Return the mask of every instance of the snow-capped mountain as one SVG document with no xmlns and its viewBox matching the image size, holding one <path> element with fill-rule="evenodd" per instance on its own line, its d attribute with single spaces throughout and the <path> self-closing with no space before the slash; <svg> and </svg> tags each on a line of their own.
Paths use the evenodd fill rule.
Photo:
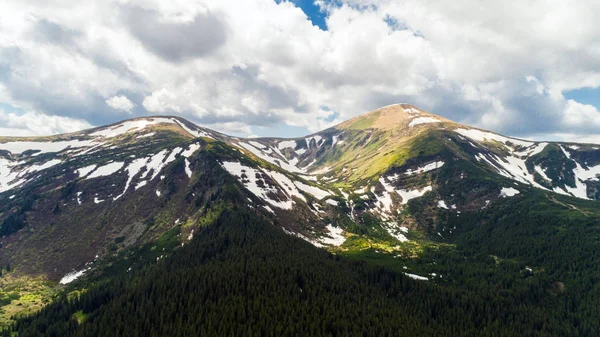
<svg viewBox="0 0 600 337">
<path fill-rule="evenodd" d="M 202 128 L 178 117 L 152 117 L 135 119 L 72 134 L 35 138 L 0 138 L 0 215 L 2 238 L 0 261 L 25 274 L 39 274 L 67 283 L 92 270 L 96 261 L 113 257 L 128 249 L 154 242 L 176 227 L 176 242 L 184 244 L 212 211 L 214 195 L 228 189 L 240 189 L 245 196 L 237 206 L 249 207 L 285 232 L 330 250 L 349 249 L 347 239 L 363 234 L 361 226 L 374 226 L 391 245 L 399 245 L 411 241 L 412 233 L 423 233 L 431 238 L 443 239 L 456 230 L 439 220 L 478 212 L 512 198 L 542 193 L 557 203 L 569 205 L 569 197 L 594 200 L 599 198 L 600 148 L 594 145 L 526 141 L 458 124 L 404 103 L 381 108 L 310 136 L 293 139 L 241 139 Z"/>
</svg>

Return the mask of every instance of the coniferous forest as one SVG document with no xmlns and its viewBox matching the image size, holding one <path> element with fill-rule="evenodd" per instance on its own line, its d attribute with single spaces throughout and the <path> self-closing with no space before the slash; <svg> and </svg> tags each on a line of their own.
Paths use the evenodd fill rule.
<svg viewBox="0 0 600 337">
<path fill-rule="evenodd" d="M 22 337 L 35 336 L 278 336 L 593 336 L 600 334 L 598 307 L 594 299 L 598 299 L 597 273 L 585 270 L 588 266 L 570 266 L 584 277 L 568 286 L 577 288 L 571 296 L 552 291 L 552 279 L 547 273 L 525 274 L 513 263 L 499 263 L 492 271 L 488 255 L 464 252 L 470 258 L 437 251 L 440 268 L 453 269 L 454 280 L 445 285 L 412 280 L 396 270 L 336 255 L 315 248 L 307 242 L 285 234 L 254 213 L 232 206 L 212 223 L 202 228 L 193 240 L 167 258 L 104 282 L 93 284 L 78 296 L 62 297 L 35 315 L 20 319 L 3 336 L 16 332 Z M 472 247 L 489 242 L 477 237 L 489 230 L 501 230 L 503 219 L 497 219 L 497 229 L 482 226 L 465 239 Z M 541 213 L 537 218 L 539 222 L 521 226 L 525 231 L 537 227 L 543 228 L 548 218 Z M 533 205 L 509 205 L 514 212 Z M 505 215 L 507 224 L 516 221 L 509 215 Z M 510 245 L 499 245 L 499 249 L 510 249 Z M 514 235 L 507 233 L 505 239 L 513 239 Z M 565 238 L 569 243 L 577 238 Z M 575 255 L 582 249 L 573 249 Z"/>
</svg>

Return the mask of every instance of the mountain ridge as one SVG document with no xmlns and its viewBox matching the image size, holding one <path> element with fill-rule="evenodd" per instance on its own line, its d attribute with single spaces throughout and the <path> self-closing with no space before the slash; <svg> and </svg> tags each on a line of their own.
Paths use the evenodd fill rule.
<svg viewBox="0 0 600 337">
<path fill-rule="evenodd" d="M 0 143 L 0 197 L 8 201 L 7 208 L 15 200 L 26 201 L 17 189 L 31 185 L 41 193 L 48 193 L 57 188 L 63 189 L 71 183 L 84 184 L 99 178 L 112 180 L 114 188 L 103 188 L 106 192 L 96 191 L 92 198 L 96 206 L 144 189 L 157 178 L 164 179 L 160 172 L 175 164 L 180 165 L 181 179 L 193 181 L 195 152 L 211 148 L 217 149 L 217 163 L 244 187 L 250 191 L 250 199 L 256 198 L 264 209 L 280 218 L 294 219 L 284 228 L 318 245 L 319 232 L 324 231 L 329 236 L 341 238 L 335 227 L 326 227 L 332 207 L 348 207 L 351 221 L 359 214 L 370 213 L 383 219 L 396 218 L 411 200 L 420 198 L 427 194 L 438 195 L 438 207 L 456 212 L 479 209 L 499 197 L 509 197 L 533 188 L 586 199 L 598 199 L 598 175 L 600 171 L 600 152 L 589 155 L 584 145 L 575 146 L 562 143 L 527 141 L 461 125 L 422 111 L 409 104 L 397 104 L 380 108 L 309 136 L 297 138 L 244 138 L 228 136 L 196 125 L 182 118 L 169 116 L 141 117 L 51 138 L 16 138 Z M 495 183 L 491 190 L 479 196 L 460 200 L 444 193 L 444 186 L 482 179 L 487 174 Z M 80 192 L 70 200 L 80 205 L 91 198 L 87 192 Z M 55 175 L 41 191 L 40 178 Z M 445 170 L 455 175 L 442 182 L 439 177 Z M 19 221 L 9 217 L 3 220 L 16 223 L 15 228 L 20 228 Z M 58 201 L 55 208 L 59 209 L 61 204 L 69 205 L 69 201 Z M 161 198 L 161 187 L 156 188 L 155 197 Z M 28 207 L 22 207 L 19 214 L 30 212 Z M 307 227 L 316 230 L 316 236 L 307 232 Z M 392 234 L 402 238 L 397 230 L 390 230 Z M 312 226 L 301 218 L 311 220 L 316 225 Z M 253 172 L 257 177 L 248 176 L 246 172 Z M 230 147 L 226 151 L 218 142 Z"/>
<path fill-rule="evenodd" d="M 539 282 L 573 282 L 566 261 L 553 275 L 542 274 L 550 266 L 529 251 L 548 251 L 547 244 L 567 240 L 573 253 L 569 264 L 585 255 L 589 246 L 570 246 L 579 240 L 579 227 L 565 231 L 564 224 L 594 226 L 593 218 L 600 213 L 600 149 L 592 145 L 528 141 L 454 123 L 408 105 L 391 105 L 316 133 L 300 138 L 244 138 L 228 136 L 196 125 L 184 119 L 170 116 L 137 118 L 53 138 L 56 142 L 18 138 L 0 143 L 0 269 L 9 276 L 0 279 L 11 287 L 35 278 L 46 292 L 85 288 L 88 284 L 122 277 L 138 270 L 151 269 L 176 255 L 231 211 L 241 219 L 250 216 L 275 232 L 334 254 L 391 268 L 404 277 L 441 286 L 464 281 L 451 268 L 462 268 L 465 256 L 480 262 L 476 275 L 497 266 L 494 259 L 477 255 L 478 249 L 502 259 L 523 258 L 527 265 L 508 265 L 510 277 L 533 274 Z M 0 323 L 13 320 L 5 313 L 39 309 L 40 302 L 11 301 L 5 311 L 0 310 Z M 243 221 L 227 225 L 226 231 L 243 231 Z M 435 261 L 451 263 L 449 267 Z"/>
<path fill-rule="evenodd" d="M 354 117 L 330 127 L 304 136 L 292 137 L 272 137 L 268 136 L 254 137 L 245 137 L 233 136 L 198 125 L 183 117 L 175 115 L 162 115 L 142 116 L 125 119 L 101 126 L 96 126 L 86 129 L 67 133 L 38 136 L 8 136 L 0 135 L 0 142 L 21 140 L 38 139 L 46 139 L 50 141 L 56 138 L 66 138 L 78 136 L 85 136 L 104 129 L 112 128 L 127 122 L 161 119 L 170 120 L 177 120 L 185 124 L 193 126 L 197 129 L 206 130 L 216 134 L 232 138 L 237 138 L 250 140 L 257 139 L 279 139 L 283 140 L 290 139 L 298 139 L 313 136 L 331 129 L 338 129 L 343 130 L 348 125 L 369 117 L 380 112 L 388 112 L 396 107 L 401 107 L 403 111 L 411 110 L 418 114 L 424 115 L 424 117 L 432 117 L 438 119 L 440 122 L 450 124 L 453 126 L 462 126 L 492 133 L 497 132 L 477 127 L 461 124 L 456 122 L 420 109 L 413 105 L 406 103 L 396 103 L 375 109 Z M 396 128 L 398 123 L 407 121 L 405 118 L 396 121 L 390 125 L 381 125 L 378 127 L 389 127 Z M 525 140 L 517 137 L 509 136 L 505 136 L 507 137 L 519 140 Z M 561 143 L 569 143 L 578 144 L 572 142 L 558 142 Z M 135 130 L 135 126 L 130 129 Z M 383 120 L 381 124 L 386 123 Z M 141 129 L 133 132 L 139 132 Z M 536 142 L 544 142 L 542 141 L 533 141 Z M 556 142 L 554 141 L 545 141 L 548 142 Z M 191 135 L 195 135 L 189 131 Z"/>
</svg>

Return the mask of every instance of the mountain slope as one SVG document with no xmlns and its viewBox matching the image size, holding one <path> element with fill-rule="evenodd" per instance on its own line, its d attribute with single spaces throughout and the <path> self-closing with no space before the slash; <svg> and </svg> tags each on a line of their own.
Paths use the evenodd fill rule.
<svg viewBox="0 0 600 337">
<path fill-rule="evenodd" d="M 0 148 L 2 152 L 1 179 L 3 204 L 0 208 L 1 231 L 4 236 L 0 264 L 10 264 L 28 274 L 39 271 L 53 278 L 81 269 L 99 257 L 138 243 L 156 240 L 169 226 L 186 222 L 216 187 L 210 180 L 218 166 L 226 170 L 249 191 L 248 200 L 277 221 L 286 231 L 321 246 L 340 246 L 346 241 L 349 226 L 367 217 L 383 220 L 382 228 L 397 241 L 405 241 L 406 228 L 419 228 L 434 235 L 438 230 L 430 225 L 439 212 L 476 212 L 501 199 L 536 188 L 586 199 L 596 199 L 596 172 L 600 173 L 600 151 L 596 146 L 524 141 L 457 124 L 404 104 L 384 107 L 319 133 L 300 139 L 238 139 L 197 127 L 187 121 L 171 117 L 142 118 L 73 134 L 34 139 L 3 139 Z M 407 212 L 410 202 L 426 195 L 430 201 L 420 212 Z M 190 234 L 194 226 L 189 226 L 182 235 Z"/>
<path fill-rule="evenodd" d="M 440 286 L 410 279 L 400 273 L 336 257 L 286 235 L 245 210 L 233 207 L 198 232 L 192 242 L 157 264 L 124 274 L 114 281 L 93 286 L 86 292 L 71 301 L 64 298 L 44 310 L 37 316 L 20 320 L 14 329 L 23 337 L 45 335 L 74 336 L 186 336 L 195 335 L 218 336 L 228 335 L 311 336 L 434 336 L 445 335 L 504 336 L 573 334 L 577 329 L 571 322 L 556 320 L 562 313 L 540 286 L 545 280 L 539 276 L 524 278 L 510 270 L 511 266 L 501 263 L 496 270 L 487 270 L 490 286 L 479 280 L 476 291 Z M 472 261 L 472 271 L 483 272 L 480 261 Z M 511 286 L 498 286 L 499 282 L 512 282 Z"/>
<path fill-rule="evenodd" d="M 600 238 L 598 231 L 597 175 L 600 171 L 600 149 L 594 145 L 525 141 L 458 124 L 403 104 L 385 107 L 310 136 L 296 139 L 239 139 L 201 128 L 176 117 L 141 118 L 72 134 L 40 138 L 0 138 L 0 230 L 2 234 L 0 265 L 5 266 L 2 289 L 14 289 L 30 276 L 49 281 L 43 285 L 60 292 L 58 284 L 68 284 L 67 291 L 110 280 L 126 283 L 128 272 L 148 268 L 159 273 L 161 262 L 175 258 L 220 218 L 226 213 L 240 208 L 258 222 L 281 234 L 296 237 L 348 259 L 343 266 L 356 259 L 380 266 L 395 274 L 393 284 L 412 278 L 469 298 L 493 297 L 494 310 L 512 310 L 495 295 L 499 282 L 513 298 L 528 298 L 532 313 L 549 304 L 549 311 L 541 314 L 550 334 L 560 334 L 556 324 L 561 316 L 570 316 L 563 323 L 585 335 L 593 321 L 593 302 L 584 293 L 598 291 L 589 283 L 597 277 L 595 268 L 600 259 L 591 249 Z M 0 294 L 9 298 L 3 312 L 27 312 L 24 307 L 39 308 L 41 300 L 22 302 L 32 294 L 27 286 Z M 272 244 L 282 250 L 295 249 L 282 241 L 280 236 Z M 580 309 L 563 311 L 562 304 L 577 303 Z M 432 303 L 419 316 L 450 299 Z M 562 255 L 547 253 L 556 245 Z M 237 254 L 249 254 L 238 249 L 231 256 L 235 262 Z M 583 319 L 587 325 L 576 327 L 576 319 Z M 168 275 L 161 282 L 176 282 Z M 264 238 L 255 242 L 256 246 L 265 245 Z M 469 329 L 488 327 L 488 322 Z"/>
</svg>

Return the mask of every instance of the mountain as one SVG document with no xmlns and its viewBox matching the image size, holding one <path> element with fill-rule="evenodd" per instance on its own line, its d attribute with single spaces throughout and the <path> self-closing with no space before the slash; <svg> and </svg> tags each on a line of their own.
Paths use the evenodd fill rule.
<svg viewBox="0 0 600 337">
<path fill-rule="evenodd" d="M 142 322 L 152 318 L 126 308 L 128 302 L 152 294 L 152 300 L 136 304 L 157 315 L 175 315 L 172 305 L 204 319 L 223 311 L 238 317 L 237 323 L 207 321 L 216 336 L 244 331 L 284 331 L 290 335 L 397 335 L 402 326 L 392 322 L 415 321 L 404 335 L 524 335 L 594 335 L 597 329 L 598 262 L 597 243 L 600 239 L 598 177 L 600 173 L 600 147 L 592 144 L 532 142 L 458 124 L 404 103 L 383 107 L 307 137 L 291 139 L 267 138 L 244 139 L 201 128 L 181 118 L 168 116 L 140 118 L 75 133 L 48 137 L 0 138 L 0 249 L 2 313 L 0 322 L 24 336 L 48 333 L 49 326 L 65 335 L 117 335 L 106 324 L 134 317 Z M 191 321 L 166 320 L 162 316 L 153 318 L 174 335 L 196 334 Z M 304 318 L 281 328 L 263 315 L 281 315 L 281 319 Z M 187 304 L 190 297 L 204 304 L 210 297 L 212 310 Z M 369 330 L 375 317 L 387 317 L 375 330 Z M 125 324 L 120 331 L 124 335 L 141 332 Z M 345 308 L 342 316 L 327 311 L 333 306 Z M 339 322 L 334 326 L 324 324 L 311 328 L 318 320 Z M 258 316 L 248 316 L 250 298 Z M 306 314 L 312 308 L 320 308 L 322 315 Z M 358 313 L 369 306 L 374 316 Z M 353 297 L 351 289 L 359 289 L 359 295 L 360 299 Z M 457 323 L 457 317 L 468 318 L 469 323 Z M 160 288 L 172 294 L 167 296 L 153 290 Z M 228 304 L 211 297 L 219 293 Z M 268 296 L 269 292 L 280 294 L 277 300 Z M 200 289 L 191 290 L 200 278 Z M 243 306 L 231 304 L 246 299 Z"/>
</svg>

